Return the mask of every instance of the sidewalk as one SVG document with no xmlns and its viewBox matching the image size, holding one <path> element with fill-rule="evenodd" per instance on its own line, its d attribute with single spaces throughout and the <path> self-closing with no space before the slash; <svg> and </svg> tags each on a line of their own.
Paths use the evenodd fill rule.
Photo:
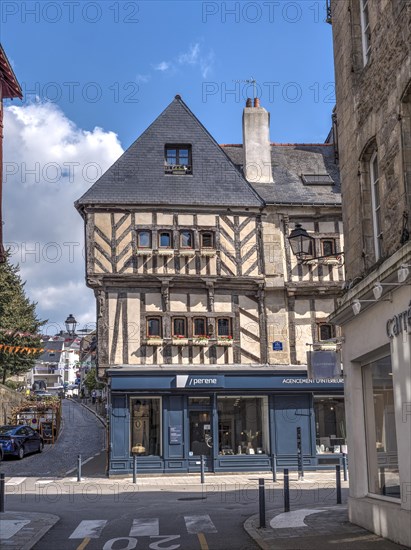
<svg viewBox="0 0 411 550">
<path fill-rule="evenodd" d="M 407 547 L 393 543 L 349 522 L 346 504 L 327 507 L 323 506 L 307 507 L 283 513 L 279 510 L 271 510 L 266 513 L 266 528 L 259 528 L 259 518 L 258 514 L 252 516 L 244 522 L 244 528 L 262 550 L 328 550 L 339 547 L 345 550 L 409 550 Z"/>
</svg>

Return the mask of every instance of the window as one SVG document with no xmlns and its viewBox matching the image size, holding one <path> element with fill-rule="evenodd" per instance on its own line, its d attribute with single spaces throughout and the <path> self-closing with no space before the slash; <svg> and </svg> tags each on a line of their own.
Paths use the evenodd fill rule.
<svg viewBox="0 0 411 550">
<path fill-rule="evenodd" d="M 165 173 L 168 174 L 179 175 L 183 175 L 192 174 L 191 149 L 191 145 L 166 145 L 165 150 Z"/>
<path fill-rule="evenodd" d="M 173 336 L 180 337 L 185 337 L 187 336 L 187 332 L 186 328 L 187 326 L 186 319 L 184 318 L 174 318 L 173 321 Z"/>
<path fill-rule="evenodd" d="M 152 337 L 153 338 L 157 337 L 157 338 L 161 337 L 161 319 L 159 318 L 148 318 L 147 321 L 147 336 L 148 338 Z"/>
<path fill-rule="evenodd" d="M 214 234 L 211 232 L 202 232 L 200 235 L 201 248 L 213 248 L 214 244 Z"/>
<path fill-rule="evenodd" d="M 318 336 L 320 341 L 329 340 L 335 337 L 335 329 L 334 325 L 322 323 L 318 325 Z"/>
<path fill-rule="evenodd" d="M 370 493 L 396 498 L 400 498 L 400 491 L 395 413 L 395 403 L 392 374 L 391 357 L 387 356 L 362 367 L 364 397 L 368 480 Z"/>
<path fill-rule="evenodd" d="M 217 397 L 219 440 L 219 455 L 234 455 L 245 454 L 254 455 L 268 453 L 268 440 L 267 405 L 264 398 L 256 397 Z"/>
<path fill-rule="evenodd" d="M 304 184 L 307 185 L 332 185 L 335 183 L 334 182 L 329 174 L 302 174 L 301 176 Z"/>
<path fill-rule="evenodd" d="M 185 230 L 180 232 L 180 246 L 183 248 L 193 248 L 193 234 L 191 231 Z"/>
<path fill-rule="evenodd" d="M 324 256 L 330 256 L 335 255 L 336 251 L 335 240 L 333 239 L 323 239 L 325 240 L 321 240 L 322 254 Z"/>
<path fill-rule="evenodd" d="M 167 231 L 160 231 L 158 239 L 160 249 L 161 248 L 171 248 L 172 239 L 171 236 L 171 232 Z"/>
<path fill-rule="evenodd" d="M 370 162 L 370 172 L 371 194 L 372 205 L 373 223 L 375 257 L 377 261 L 382 255 L 382 240 L 381 217 L 380 190 L 378 160 L 377 151 L 372 156 Z"/>
<path fill-rule="evenodd" d="M 318 454 L 327 453 L 334 453 L 346 452 L 345 406 L 344 405 L 344 398 L 340 398 L 335 396 L 330 397 L 324 396 L 314 397 L 314 407 L 316 434 L 316 450 Z"/>
<path fill-rule="evenodd" d="M 149 231 L 138 231 L 137 236 L 137 244 L 138 248 L 151 248 L 151 232 Z"/>
<path fill-rule="evenodd" d="M 228 318 L 219 318 L 217 324 L 217 336 L 219 337 L 221 336 L 226 337 L 231 336 L 231 320 Z"/>
<path fill-rule="evenodd" d="M 131 453 L 141 456 L 160 456 L 161 452 L 161 425 L 160 421 L 161 403 L 161 398 L 144 398 L 131 398 L 131 405 L 132 426 L 131 433 Z"/>
<path fill-rule="evenodd" d="M 361 31 L 362 44 L 363 56 L 363 65 L 365 66 L 369 60 L 370 48 L 370 32 L 369 17 L 368 8 L 369 0 L 360 0 L 360 9 Z"/>
<path fill-rule="evenodd" d="M 206 323 L 206 319 L 204 318 L 194 318 L 193 321 L 193 336 L 206 336 L 207 334 Z"/>
</svg>

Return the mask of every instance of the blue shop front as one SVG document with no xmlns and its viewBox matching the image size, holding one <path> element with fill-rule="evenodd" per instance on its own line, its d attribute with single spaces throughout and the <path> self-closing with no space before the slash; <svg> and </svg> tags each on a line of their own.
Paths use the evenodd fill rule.
<svg viewBox="0 0 411 550">
<path fill-rule="evenodd" d="M 219 472 L 268 471 L 271 467 L 272 454 L 276 454 L 278 467 L 297 468 L 297 428 L 301 428 L 302 448 L 305 469 L 329 468 L 339 463 L 342 452 L 347 452 L 342 379 L 308 379 L 305 371 L 289 373 L 285 372 L 228 371 L 208 372 L 163 372 L 122 368 L 108 370 L 111 389 L 110 422 L 109 475 L 132 473 L 133 455 L 137 455 L 138 471 L 145 473 L 177 473 L 198 472 L 200 468 L 200 456 L 205 456 L 206 471 Z"/>
</svg>

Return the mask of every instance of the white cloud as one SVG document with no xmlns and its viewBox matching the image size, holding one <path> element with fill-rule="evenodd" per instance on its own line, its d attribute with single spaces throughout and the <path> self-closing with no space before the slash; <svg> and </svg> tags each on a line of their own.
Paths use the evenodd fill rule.
<svg viewBox="0 0 411 550">
<path fill-rule="evenodd" d="M 193 65 L 197 64 L 199 58 L 200 50 L 200 45 L 197 43 L 190 47 L 188 52 L 180 54 L 178 58 L 178 63 L 183 65 L 188 64 Z"/>
<path fill-rule="evenodd" d="M 149 82 L 151 78 L 151 75 L 149 74 L 142 74 L 138 73 L 136 76 L 136 82 L 138 83 L 142 83 L 144 84 Z"/>
<path fill-rule="evenodd" d="M 37 103 L 24 106 L 13 106 L 5 108 L 4 171 L 4 241 L 11 248 L 13 264 L 20 263 L 22 278 L 27 281 L 26 290 L 31 299 L 38 302 L 37 310 L 40 317 L 61 326 L 69 313 L 73 313 L 81 324 L 95 322 L 95 307 L 93 292 L 85 286 L 84 241 L 83 220 L 72 205 L 92 184 L 123 152 L 116 134 L 97 127 L 90 131 L 79 129 L 56 105 L 49 103 Z"/>
<path fill-rule="evenodd" d="M 154 66 L 154 69 L 159 71 L 164 72 L 170 69 L 171 68 L 171 64 L 169 62 L 163 61 L 158 64 Z"/>
</svg>

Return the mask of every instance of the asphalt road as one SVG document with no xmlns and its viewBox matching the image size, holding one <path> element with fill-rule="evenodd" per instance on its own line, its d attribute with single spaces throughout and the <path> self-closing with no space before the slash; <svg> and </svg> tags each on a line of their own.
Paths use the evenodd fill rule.
<svg viewBox="0 0 411 550">
<path fill-rule="evenodd" d="M 22 460 L 18 460 L 14 457 L 6 456 L 0 465 L 0 469 L 6 476 L 43 476 L 62 477 L 71 469 L 76 467 L 78 454 L 82 455 L 82 461 L 97 454 L 104 448 L 105 434 L 105 429 L 101 422 L 87 409 L 71 400 L 63 400 L 62 419 L 62 430 L 58 439 L 54 445 L 46 445 L 43 452 L 25 456 Z"/>
</svg>

